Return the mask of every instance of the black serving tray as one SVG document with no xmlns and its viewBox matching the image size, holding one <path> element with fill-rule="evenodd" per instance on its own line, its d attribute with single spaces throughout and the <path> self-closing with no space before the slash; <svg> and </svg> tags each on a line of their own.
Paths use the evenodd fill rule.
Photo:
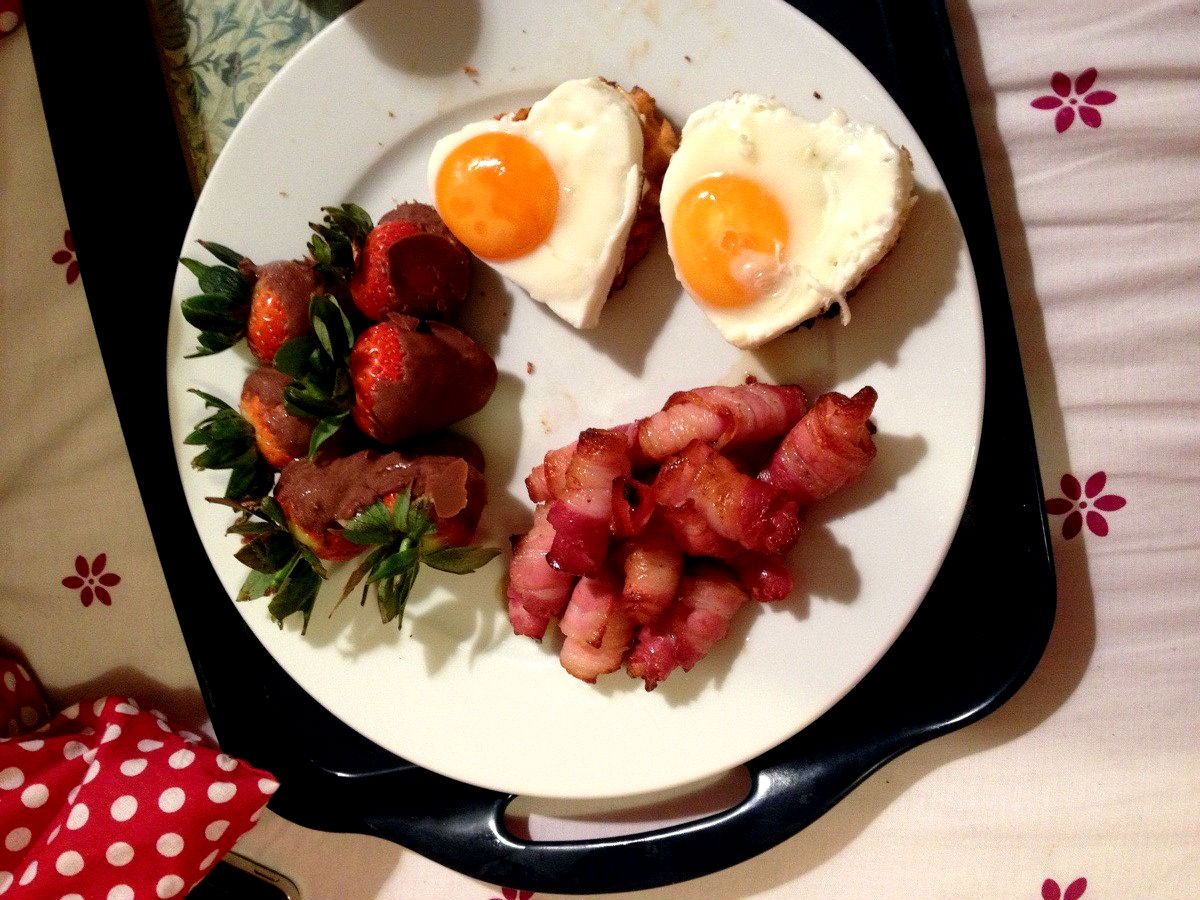
<svg viewBox="0 0 1200 900">
<path fill-rule="evenodd" d="M 805 730 L 750 763 L 751 792 L 737 807 L 696 821 L 634 836 L 554 843 L 523 841 L 504 828 L 504 811 L 512 797 L 453 781 L 414 766 L 367 741 L 324 710 L 283 673 L 249 631 L 212 571 L 186 508 L 168 423 L 165 378 L 152 362 L 163 352 L 176 258 L 195 202 L 145 11 L 140 3 L 76 4 L 68 14 L 49 2 L 27 3 L 26 16 L 58 170 L 90 307 L 125 438 L 177 614 L 222 747 L 276 773 L 283 785 L 270 804 L 277 813 L 310 828 L 380 835 L 483 881 L 539 891 L 602 893 L 651 887 L 698 877 L 749 859 L 799 832 L 891 758 L 996 710 L 1025 681 L 1045 648 L 1055 613 L 1055 579 L 1025 384 L 976 138 L 946 11 L 939 0 L 792 0 L 795 5 L 837 37 L 871 69 L 908 115 L 941 171 L 962 223 L 979 282 L 986 341 L 986 391 L 982 441 L 967 508 L 944 565 L 911 623 L 875 668 L 840 702 Z"/>
</svg>

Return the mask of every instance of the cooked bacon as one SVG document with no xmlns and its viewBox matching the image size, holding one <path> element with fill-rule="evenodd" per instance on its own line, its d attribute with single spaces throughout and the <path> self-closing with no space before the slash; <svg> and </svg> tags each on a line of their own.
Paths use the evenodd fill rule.
<svg viewBox="0 0 1200 900">
<path fill-rule="evenodd" d="M 549 620 L 561 616 L 568 602 L 576 580 L 574 576 L 550 567 L 545 555 L 552 545 L 555 533 L 548 520 L 548 507 L 543 504 L 535 508 L 533 524 L 530 530 L 518 540 L 509 569 L 509 580 L 507 591 L 509 618 L 516 633 L 533 637 L 539 640 L 544 636 Z"/>
<path fill-rule="evenodd" d="M 581 434 L 567 470 L 565 492 L 550 505 L 548 518 L 556 533 L 547 557 L 548 562 L 559 570 L 582 576 L 594 576 L 600 571 L 608 553 L 614 482 L 629 478 L 631 471 L 626 437 L 617 432 L 603 429 L 588 429 Z"/>
<path fill-rule="evenodd" d="M 684 576 L 679 597 L 664 616 L 656 622 L 641 628 L 626 667 L 632 677 L 644 679 L 647 690 L 652 690 L 676 668 L 688 671 L 711 650 L 714 645 L 726 636 L 732 616 L 750 599 L 729 570 L 720 564 L 697 565 L 694 571 Z"/>
<path fill-rule="evenodd" d="M 674 508 L 660 508 L 659 514 L 670 527 L 675 543 L 685 554 L 727 560 L 731 560 L 745 551 L 741 545 L 722 536 L 713 529 L 703 514 L 696 509 L 692 503 L 688 502 L 681 506 Z"/>
<path fill-rule="evenodd" d="M 654 487 L 631 477 L 614 483 L 613 488 L 613 503 L 610 530 L 615 537 L 624 538 L 637 535 L 646 527 L 656 509 Z"/>
<path fill-rule="evenodd" d="M 833 391 L 818 398 L 813 407 L 784 438 L 767 468 L 759 475 L 760 479 L 781 489 L 801 505 L 808 505 L 830 495 L 840 488 L 857 480 L 874 457 L 876 450 L 868 421 L 877 399 L 876 391 L 867 385 L 850 398 Z"/>
<path fill-rule="evenodd" d="M 733 559 L 731 563 L 737 573 L 739 582 L 754 600 L 765 602 L 774 602 L 784 599 L 791 593 L 793 586 L 793 578 L 785 558 L 779 554 L 764 554 L 756 552 L 746 552 Z"/>
<path fill-rule="evenodd" d="M 662 615 L 677 594 L 683 563 L 683 552 L 674 539 L 670 527 L 661 516 L 655 516 L 641 534 L 626 541 L 618 551 L 624 573 L 622 600 L 629 617 L 637 624 L 647 624 Z"/>
<path fill-rule="evenodd" d="M 567 445 L 552 450 L 546 453 L 542 463 L 535 466 L 526 480 L 527 491 L 532 501 L 536 503 L 563 496 L 567 486 L 567 470 L 579 442 L 573 441 Z M 644 465 L 647 461 L 637 447 L 637 421 L 617 426 L 607 430 L 617 433 L 625 437 L 632 466 Z"/>
<path fill-rule="evenodd" d="M 661 460 L 684 449 L 687 445 L 698 439 L 718 449 L 760 443 L 785 434 L 803 415 L 807 407 L 807 399 L 803 390 L 795 385 L 775 385 L 753 382 L 737 386 L 709 386 L 673 394 L 661 411 L 641 421 L 638 426 L 638 440 L 643 453 L 651 459 Z"/>
<path fill-rule="evenodd" d="M 616 581 L 607 571 L 594 578 L 582 578 L 576 586 L 560 624 L 565 639 L 560 654 L 560 663 L 570 674 L 587 682 L 594 682 L 599 675 L 615 671 L 621 666 L 632 642 L 634 624 L 623 610 Z"/>
<path fill-rule="evenodd" d="M 749 550 L 774 553 L 785 551 L 796 542 L 800 529 L 796 503 L 771 485 L 740 472 L 730 461 L 709 445 L 694 441 L 686 449 L 663 464 L 654 485 L 660 505 L 678 507 L 689 500 L 717 533 Z"/>
</svg>

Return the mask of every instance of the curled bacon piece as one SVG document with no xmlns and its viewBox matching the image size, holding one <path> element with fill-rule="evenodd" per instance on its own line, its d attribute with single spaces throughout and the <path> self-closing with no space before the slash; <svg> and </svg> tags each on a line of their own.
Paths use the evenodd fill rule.
<svg viewBox="0 0 1200 900">
<path fill-rule="evenodd" d="M 702 441 L 718 449 L 760 443 L 786 434 L 805 413 L 807 401 L 804 391 L 796 385 L 775 385 L 754 382 L 736 386 L 709 386 L 672 394 L 663 410 L 638 422 L 638 441 L 642 451 L 650 459 L 661 460 L 681 451 L 694 441 Z"/>
<path fill-rule="evenodd" d="M 626 541 L 619 550 L 624 576 L 622 599 L 626 612 L 635 623 L 642 625 L 649 623 L 661 616 L 675 597 L 678 590 L 683 564 L 683 552 L 674 539 L 669 526 L 660 516 L 656 516 L 642 533 Z"/>
<path fill-rule="evenodd" d="M 594 682 L 599 675 L 615 671 L 620 668 L 632 641 L 634 625 L 623 610 L 616 581 L 606 570 L 596 577 L 581 578 L 575 587 L 560 626 L 565 639 L 560 654 L 560 663 L 573 676 L 588 682 Z"/>
<path fill-rule="evenodd" d="M 868 385 L 851 397 L 832 391 L 818 398 L 813 407 L 784 438 L 768 466 L 759 476 L 761 480 L 784 491 L 801 505 L 808 505 L 824 498 L 860 477 L 876 454 L 876 450 L 868 421 L 877 398 L 877 392 Z"/>
<path fill-rule="evenodd" d="M 676 544 L 685 554 L 727 560 L 731 560 L 745 551 L 740 544 L 722 536 L 715 531 L 702 513 L 695 508 L 693 504 L 689 502 L 675 508 L 660 508 L 659 514 L 671 529 Z"/>
<path fill-rule="evenodd" d="M 574 441 L 564 446 L 554 449 L 546 453 L 542 463 L 535 466 L 525 481 L 530 499 L 536 503 L 563 496 L 567 486 L 567 470 L 576 450 L 578 442 Z M 642 465 L 647 462 L 637 447 L 637 422 L 631 422 L 608 429 L 625 437 L 632 467 Z"/>
<path fill-rule="evenodd" d="M 738 576 L 739 582 L 755 601 L 774 602 L 784 599 L 791 593 L 793 586 L 793 578 L 785 558 L 779 554 L 764 554 L 750 551 L 742 554 L 733 559 L 731 563 Z"/>
<path fill-rule="evenodd" d="M 773 553 L 785 551 L 795 543 L 800 531 L 797 504 L 777 488 L 740 472 L 731 461 L 707 444 L 695 441 L 681 453 L 668 459 L 661 467 L 654 486 L 660 505 L 679 507 L 689 500 L 717 533 L 749 550 Z"/>
<path fill-rule="evenodd" d="M 548 518 L 556 533 L 547 557 L 549 564 L 562 571 L 583 576 L 597 575 L 608 554 L 614 483 L 630 477 L 631 467 L 627 451 L 627 438 L 618 432 L 602 429 L 587 429 L 580 435 L 575 451 L 567 468 L 565 492 L 551 503 Z"/>
<path fill-rule="evenodd" d="M 548 507 L 543 504 L 535 508 L 532 528 L 518 540 L 509 569 L 507 593 L 509 617 L 515 632 L 540 640 L 544 635 L 550 619 L 561 616 L 568 603 L 576 580 L 575 576 L 556 570 L 547 563 L 546 554 L 553 542 L 555 533 L 548 520 Z"/>
<path fill-rule="evenodd" d="M 726 636 L 731 619 L 749 599 L 730 570 L 716 563 L 697 564 L 694 571 L 684 576 L 679 597 L 664 616 L 656 622 L 642 627 L 626 663 L 627 672 L 633 677 L 644 679 L 647 690 L 652 690 L 676 668 L 688 671 L 711 650 L 714 645 Z"/>
</svg>

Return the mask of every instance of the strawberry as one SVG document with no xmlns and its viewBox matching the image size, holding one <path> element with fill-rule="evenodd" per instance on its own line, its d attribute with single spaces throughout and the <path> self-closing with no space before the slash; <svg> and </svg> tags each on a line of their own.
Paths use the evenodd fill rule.
<svg viewBox="0 0 1200 900">
<path fill-rule="evenodd" d="M 269 493 L 274 482 L 274 472 L 257 447 L 254 426 L 220 398 L 191 388 L 190 392 L 204 399 L 206 406 L 216 411 L 199 422 L 196 427 L 184 440 L 185 444 L 206 447 L 191 461 L 195 469 L 231 469 L 224 496 L 234 500 L 258 499 Z"/>
<path fill-rule="evenodd" d="M 497 373 L 494 361 L 482 347 L 455 327 L 437 321 L 420 321 L 412 317 L 391 314 L 387 319 L 365 330 L 356 340 L 349 361 L 354 400 L 350 415 L 364 433 L 386 444 L 395 444 L 407 438 L 442 428 L 482 409 L 495 388 Z"/>
<path fill-rule="evenodd" d="M 269 465 L 279 470 L 292 460 L 308 455 L 315 422 L 313 418 L 297 416 L 289 411 L 285 402 L 285 389 L 294 380 L 289 376 L 265 365 L 247 376 L 240 399 L 240 408 L 243 418 L 253 426 L 255 439 L 259 452 Z"/>
<path fill-rule="evenodd" d="M 432 207 L 423 203 L 411 202 L 400 205 L 384 216 L 368 235 L 350 282 L 350 292 L 355 305 L 369 319 L 381 321 L 391 312 L 447 321 L 456 317 L 469 294 L 471 273 L 469 252 L 452 234 Z"/>
<path fill-rule="evenodd" d="M 215 242 L 199 241 L 200 245 L 223 264 L 210 266 L 184 256 L 180 262 L 196 277 L 201 293 L 185 299 L 181 305 L 181 313 L 187 322 L 200 330 L 197 349 L 190 357 L 210 355 L 235 345 L 245 334 L 253 284 L 253 264 L 241 254 Z"/>
<path fill-rule="evenodd" d="M 253 267 L 254 282 L 246 328 L 247 343 L 257 359 L 264 364 L 270 365 L 282 344 L 289 339 L 312 332 L 313 328 L 309 314 L 310 298 L 320 290 L 320 282 L 311 262 L 281 260 Z"/>
</svg>

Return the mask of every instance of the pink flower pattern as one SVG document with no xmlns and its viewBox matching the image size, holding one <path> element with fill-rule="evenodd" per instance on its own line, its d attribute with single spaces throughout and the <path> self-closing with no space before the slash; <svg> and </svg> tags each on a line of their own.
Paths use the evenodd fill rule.
<svg viewBox="0 0 1200 900">
<path fill-rule="evenodd" d="M 89 564 L 87 558 L 79 554 L 75 559 L 74 565 L 77 574 L 68 576 L 62 579 L 63 586 L 72 590 L 78 590 L 81 603 L 85 607 L 89 607 L 95 599 L 105 606 L 112 606 L 112 596 L 108 589 L 120 583 L 120 576 L 111 572 L 106 572 L 107 557 L 106 553 L 100 553 Z"/>
<path fill-rule="evenodd" d="M 1066 886 L 1065 892 L 1055 879 L 1048 878 L 1042 883 L 1041 894 L 1043 900 L 1078 900 L 1085 892 L 1087 885 L 1087 878 L 1079 877 Z"/>
<path fill-rule="evenodd" d="M 1082 486 L 1077 478 L 1069 473 L 1063 475 L 1060 481 L 1060 487 L 1064 496 L 1047 499 L 1044 507 L 1050 515 L 1065 515 L 1061 532 L 1065 539 L 1070 539 L 1079 534 L 1085 521 L 1091 533 L 1104 538 L 1109 532 L 1109 524 L 1102 512 L 1113 512 L 1126 506 L 1126 497 L 1114 494 L 1101 494 L 1108 478 L 1104 471 L 1097 471 L 1089 477 Z"/>
<path fill-rule="evenodd" d="M 532 900 L 534 895 L 532 891 L 522 890 L 505 887 L 501 889 L 503 900 Z M 492 898 L 492 900 L 501 900 L 501 898 Z"/>
<path fill-rule="evenodd" d="M 66 280 L 68 284 L 72 284 L 79 278 L 79 266 L 74 251 L 74 246 L 71 232 L 68 228 L 64 233 L 64 248 L 57 251 L 51 256 L 54 263 L 61 265 L 66 265 Z"/>
<path fill-rule="evenodd" d="M 1077 112 L 1080 120 L 1091 128 L 1098 128 L 1102 123 L 1101 113 L 1096 107 L 1113 103 L 1117 98 L 1117 94 L 1107 90 L 1091 90 L 1098 76 L 1097 69 L 1093 67 L 1085 70 L 1073 81 L 1063 72 L 1054 72 L 1049 84 L 1054 93 L 1037 97 L 1031 103 L 1032 107 L 1042 110 L 1058 110 L 1055 116 L 1055 126 L 1058 133 L 1064 132 L 1073 124 Z"/>
</svg>

